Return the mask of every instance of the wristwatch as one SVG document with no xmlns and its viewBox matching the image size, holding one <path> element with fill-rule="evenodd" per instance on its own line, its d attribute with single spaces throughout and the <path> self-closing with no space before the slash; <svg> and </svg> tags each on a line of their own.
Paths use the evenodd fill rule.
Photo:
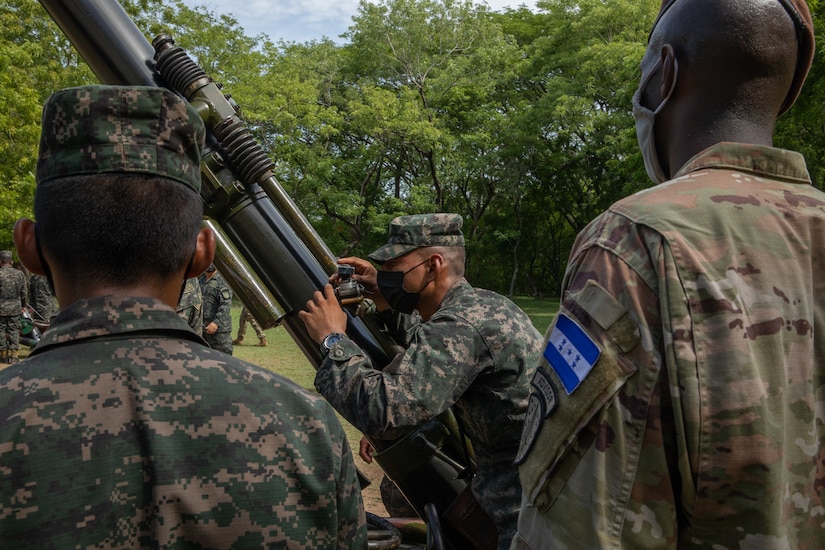
<svg viewBox="0 0 825 550">
<path fill-rule="evenodd" d="M 328 354 L 332 346 L 337 342 L 348 337 L 345 334 L 337 332 L 333 332 L 324 337 L 320 346 L 322 357 Z"/>
</svg>

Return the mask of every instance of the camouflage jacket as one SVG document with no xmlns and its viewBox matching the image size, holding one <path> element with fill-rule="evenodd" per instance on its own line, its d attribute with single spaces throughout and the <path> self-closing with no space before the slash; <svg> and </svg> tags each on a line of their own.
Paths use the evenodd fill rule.
<svg viewBox="0 0 825 550">
<path fill-rule="evenodd" d="M 231 310 L 232 291 L 221 276 L 217 273 L 205 282 L 202 288 L 203 294 L 203 326 L 204 328 L 212 322 L 215 322 L 218 326 L 218 332 L 231 332 L 232 327 Z"/>
<path fill-rule="evenodd" d="M 190 278 L 185 281 L 184 288 L 177 306 L 176 310 L 183 320 L 184 319 L 196 334 L 202 334 L 203 324 L 203 299 L 200 286 L 197 278 Z"/>
<path fill-rule="evenodd" d="M 27 288 L 25 275 L 20 271 L 10 266 L 2 266 L 0 269 L 0 316 L 17 316 L 21 314 L 22 308 L 27 302 Z"/>
<path fill-rule="evenodd" d="M 517 548 L 822 548 L 825 496 L 825 195 L 811 185 L 803 157 L 796 153 L 764 146 L 724 143 L 708 148 L 689 161 L 673 180 L 620 201 L 584 229 L 574 245 L 564 282 L 562 307 L 549 331 L 544 366 L 537 371 L 519 458 L 527 457 L 519 469 L 527 503 L 521 510 Z"/>
<path fill-rule="evenodd" d="M 451 407 L 473 445 L 477 462 L 477 474 L 472 483 L 473 493 L 496 523 L 506 548 L 514 532 L 521 490 L 513 463 L 529 392 L 529 378 L 540 355 L 542 340 L 527 315 L 508 299 L 493 292 L 474 288 L 463 278 L 450 289 L 437 312 L 426 322 L 421 323 L 412 329 L 408 347 L 381 371 L 374 369 L 369 359 L 353 341 L 346 339 L 335 344 L 317 372 L 315 386 L 342 415 L 365 434 L 381 436 L 387 430 L 416 426 L 436 417 Z"/>
<path fill-rule="evenodd" d="M 362 500 L 349 444 L 333 410 L 325 401 L 280 376 L 208 348 L 172 309 L 152 299 L 108 296 L 75 303 L 60 313 L 29 358 L 0 372 L 0 548 L 158 547 L 163 548 L 366 548 L 366 531 Z"/>
<path fill-rule="evenodd" d="M 56 312 L 55 298 L 50 286 L 47 278 L 43 275 L 32 275 L 30 280 L 29 297 L 29 304 L 37 313 L 36 320 L 41 320 L 50 321 Z"/>
</svg>

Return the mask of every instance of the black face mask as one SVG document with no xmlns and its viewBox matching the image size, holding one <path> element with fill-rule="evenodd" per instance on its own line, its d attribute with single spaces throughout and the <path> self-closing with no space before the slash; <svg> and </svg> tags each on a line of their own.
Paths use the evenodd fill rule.
<svg viewBox="0 0 825 550">
<path fill-rule="evenodd" d="M 404 272 L 379 270 L 377 273 L 377 284 L 381 294 L 393 310 L 400 313 L 411 314 L 415 309 L 418 303 L 420 297 L 420 293 L 431 281 L 426 282 L 417 292 L 409 292 L 404 289 L 404 278 L 406 274 L 427 262 L 431 258 L 428 258 L 420 263 Z"/>
</svg>

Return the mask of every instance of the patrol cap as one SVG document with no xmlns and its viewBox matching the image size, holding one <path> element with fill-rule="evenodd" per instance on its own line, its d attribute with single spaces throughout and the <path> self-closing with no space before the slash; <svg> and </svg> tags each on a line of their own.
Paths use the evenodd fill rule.
<svg viewBox="0 0 825 550">
<path fill-rule="evenodd" d="M 463 220 L 460 215 L 453 213 L 435 213 L 400 216 L 393 219 L 390 224 L 388 243 L 378 249 L 369 255 L 370 259 L 379 264 L 401 256 L 419 247 L 438 246 L 464 246 L 464 239 L 461 229 Z"/>
<path fill-rule="evenodd" d="M 13 255 L 11 251 L 9 250 L 3 250 L 1 251 L 0 252 L 0 261 L 3 262 L 9 262 L 13 260 Z"/>
<path fill-rule="evenodd" d="M 812 18 L 806 0 L 777 0 L 786 10 L 793 21 L 796 28 L 798 52 L 797 67 L 788 93 L 779 111 L 779 115 L 783 114 L 793 105 L 800 93 L 801 89 L 811 67 L 815 50 L 815 42 Z M 679 0 L 662 0 L 660 11 L 651 29 L 651 34 L 667 10 Z"/>
<path fill-rule="evenodd" d="M 188 102 L 173 92 L 160 87 L 91 85 L 64 89 L 52 94 L 44 105 L 39 153 L 36 170 L 37 183 L 69 176 L 109 173 L 139 173 L 164 177 L 181 183 L 198 193 L 201 185 L 200 162 L 205 136 L 205 127 L 199 115 Z"/>
</svg>

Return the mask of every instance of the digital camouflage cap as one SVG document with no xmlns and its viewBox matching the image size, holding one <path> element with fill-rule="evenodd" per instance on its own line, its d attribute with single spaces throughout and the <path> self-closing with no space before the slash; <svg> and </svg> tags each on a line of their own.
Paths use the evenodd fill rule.
<svg viewBox="0 0 825 550">
<path fill-rule="evenodd" d="M 388 243 L 370 254 L 369 258 L 373 261 L 380 264 L 403 255 L 419 247 L 438 246 L 464 246 L 464 239 L 461 229 L 463 220 L 460 215 L 452 213 L 437 213 L 433 214 L 421 214 L 396 217 L 390 222 Z"/>
<path fill-rule="evenodd" d="M 11 262 L 13 259 L 13 255 L 11 251 L 9 250 L 4 250 L 0 251 L 0 262 Z"/>
<path fill-rule="evenodd" d="M 108 173 L 140 173 L 164 177 L 186 185 L 197 193 L 200 189 L 200 158 L 205 136 L 205 127 L 199 115 L 187 101 L 171 91 L 159 87 L 91 85 L 64 89 L 51 95 L 44 106 L 42 121 L 42 131 L 36 171 L 37 183 L 69 176 Z"/>
</svg>

